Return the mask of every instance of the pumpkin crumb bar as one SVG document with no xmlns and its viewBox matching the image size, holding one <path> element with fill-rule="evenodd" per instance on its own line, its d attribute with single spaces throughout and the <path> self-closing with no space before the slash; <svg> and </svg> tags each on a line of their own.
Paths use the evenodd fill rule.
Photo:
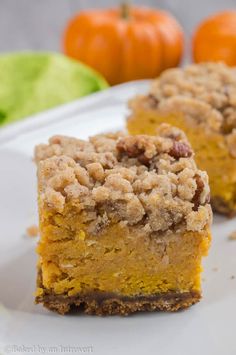
<svg viewBox="0 0 236 355">
<path fill-rule="evenodd" d="M 162 73 L 159 78 L 153 81 L 149 91 L 146 95 L 137 97 L 130 101 L 130 105 L 132 112 L 127 122 L 128 131 L 132 134 L 155 134 L 157 127 L 164 122 L 175 125 L 185 132 L 195 152 L 196 162 L 200 169 L 207 171 L 210 180 L 212 206 L 215 211 L 231 216 L 236 215 L 236 69 L 228 67 L 221 63 L 207 63 L 191 65 L 183 68 L 170 69 Z"/>
<path fill-rule="evenodd" d="M 61 136 L 55 136 L 50 139 L 48 144 L 42 144 L 36 147 L 35 158 L 38 168 L 38 200 L 40 223 L 40 239 L 37 250 L 39 255 L 36 303 L 43 303 L 45 307 L 63 314 L 68 312 L 72 306 L 81 306 L 86 313 L 101 315 L 110 314 L 127 314 L 138 311 L 151 311 L 155 310 L 174 311 L 188 307 L 201 299 L 200 277 L 202 256 L 207 254 L 210 241 L 210 228 L 212 215 L 209 203 L 209 190 L 207 174 L 196 167 L 193 156 L 193 152 L 183 133 L 178 129 L 165 125 L 160 125 L 156 136 L 139 135 L 131 136 L 120 133 L 94 136 L 87 141 Z"/>
</svg>

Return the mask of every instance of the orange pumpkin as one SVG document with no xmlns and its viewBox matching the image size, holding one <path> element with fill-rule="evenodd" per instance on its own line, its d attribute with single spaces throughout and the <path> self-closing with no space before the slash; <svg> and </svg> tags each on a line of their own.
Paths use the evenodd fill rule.
<svg viewBox="0 0 236 355">
<path fill-rule="evenodd" d="M 131 80 L 156 77 L 163 69 L 179 65 L 183 50 L 183 33 L 178 23 L 172 16 L 165 12 L 143 7 L 131 7 L 124 5 L 119 9 L 91 10 L 81 12 L 70 21 L 66 29 L 64 39 L 64 50 L 66 54 L 87 64 L 103 74 L 109 83 L 113 85 Z"/>
<path fill-rule="evenodd" d="M 231 66 L 236 65 L 236 11 L 225 11 L 217 14 L 213 16 L 208 18 L 200 24 L 195 33 L 193 37 L 193 57 L 195 62 L 214 61 L 223 61 L 227 64 Z"/>
</svg>

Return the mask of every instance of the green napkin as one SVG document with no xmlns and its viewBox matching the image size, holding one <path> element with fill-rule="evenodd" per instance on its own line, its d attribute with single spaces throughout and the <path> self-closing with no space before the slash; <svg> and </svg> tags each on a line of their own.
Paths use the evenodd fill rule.
<svg viewBox="0 0 236 355">
<path fill-rule="evenodd" d="M 25 117 L 61 104 L 66 103 L 88 94 L 98 91 L 107 87 L 108 85 L 103 77 L 85 65 L 60 54 L 52 53 L 24 52 L 10 54 L 0 55 L 0 125 L 4 125 L 18 120 Z"/>
</svg>

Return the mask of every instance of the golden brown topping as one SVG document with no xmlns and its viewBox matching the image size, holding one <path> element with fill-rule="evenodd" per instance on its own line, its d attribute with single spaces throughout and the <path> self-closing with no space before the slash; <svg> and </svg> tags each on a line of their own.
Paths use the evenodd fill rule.
<svg viewBox="0 0 236 355">
<path fill-rule="evenodd" d="M 90 143 L 77 142 L 73 137 L 71 145 L 69 137 L 52 138 L 49 145 L 41 145 L 36 148 L 36 159 L 38 163 L 39 188 L 40 192 L 40 203 L 47 209 L 62 213 L 68 202 L 72 203 L 84 216 L 88 216 L 89 230 L 94 233 L 98 233 L 103 227 L 111 222 L 121 222 L 136 227 L 140 222 L 149 233 L 153 233 L 175 228 L 179 230 L 200 230 L 210 223 L 210 209 L 208 205 L 209 188 L 206 174 L 198 170 L 192 157 L 192 151 L 183 133 L 179 130 L 166 125 L 159 126 L 158 136 L 128 136 L 116 134 L 110 135 L 101 135 L 90 138 Z M 68 155 L 55 156 L 52 147 L 58 145 L 56 150 L 62 152 L 66 151 Z M 66 141 L 70 148 L 64 146 Z"/>
<path fill-rule="evenodd" d="M 142 164 L 148 166 L 154 158 L 158 155 L 165 152 L 176 159 L 189 157 L 192 155 L 192 151 L 189 145 L 186 141 L 179 141 L 177 140 L 183 138 L 176 134 L 176 129 L 172 134 L 167 135 L 167 132 L 163 130 L 164 134 L 165 134 L 164 138 L 159 136 L 153 137 L 143 135 L 137 136 L 128 136 L 123 138 L 119 140 L 116 147 L 121 156 L 127 155 L 130 158 L 136 158 Z M 163 126 L 166 128 L 166 125 Z"/>
<path fill-rule="evenodd" d="M 168 154 L 176 159 L 178 159 L 182 157 L 184 158 L 189 157 L 192 155 L 192 151 L 190 147 L 190 146 L 185 143 L 176 141 L 175 142 L 174 140 L 173 145 L 169 151 Z"/>
<path fill-rule="evenodd" d="M 183 114 L 190 124 L 195 125 L 201 125 L 203 128 L 224 134 L 230 134 L 236 127 L 236 69 L 228 66 L 222 63 L 204 63 L 200 64 L 195 64 L 180 68 L 169 69 L 163 72 L 152 84 L 149 93 L 145 96 L 131 100 L 130 107 L 135 110 L 140 108 L 147 109 L 157 109 L 162 114 Z"/>
<path fill-rule="evenodd" d="M 137 158 L 137 159 L 141 164 L 145 165 L 149 165 L 150 161 L 157 152 L 154 143 L 149 140 L 148 137 L 144 136 L 131 136 L 120 139 L 117 144 L 116 147 L 121 156 L 126 155 L 130 158 Z"/>
</svg>

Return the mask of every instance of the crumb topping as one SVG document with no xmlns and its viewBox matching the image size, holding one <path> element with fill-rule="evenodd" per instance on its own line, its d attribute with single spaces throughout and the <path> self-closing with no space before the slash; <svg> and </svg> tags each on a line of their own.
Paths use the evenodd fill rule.
<svg viewBox="0 0 236 355">
<path fill-rule="evenodd" d="M 35 159 L 38 165 L 39 191 L 39 199 L 44 208 L 48 208 L 62 214 L 68 201 L 70 202 L 82 212 L 89 222 L 89 229 L 91 233 L 97 233 L 111 222 L 124 223 L 129 226 L 137 226 L 150 233 L 172 230 L 175 228 L 179 230 L 198 231 L 202 229 L 211 222 L 211 209 L 209 205 L 209 192 L 208 177 L 206 173 L 197 169 L 193 157 L 193 152 L 183 132 L 168 125 L 164 124 L 159 127 L 157 136 L 130 136 L 119 133 L 106 135 L 100 135 L 90 138 L 88 142 L 73 138 L 58 136 L 51 138 L 47 144 L 37 146 L 35 152 Z"/>
<path fill-rule="evenodd" d="M 147 109 L 158 109 L 161 113 L 179 112 L 184 113 L 185 116 L 192 124 L 201 125 L 206 129 L 221 133 L 225 135 L 231 134 L 236 127 L 236 69 L 228 66 L 222 63 L 204 63 L 200 64 L 195 64 L 180 68 L 169 69 L 163 72 L 157 79 L 152 82 L 149 94 L 143 97 L 138 97 L 130 102 L 131 108 L 135 109 L 141 106 Z"/>
</svg>

